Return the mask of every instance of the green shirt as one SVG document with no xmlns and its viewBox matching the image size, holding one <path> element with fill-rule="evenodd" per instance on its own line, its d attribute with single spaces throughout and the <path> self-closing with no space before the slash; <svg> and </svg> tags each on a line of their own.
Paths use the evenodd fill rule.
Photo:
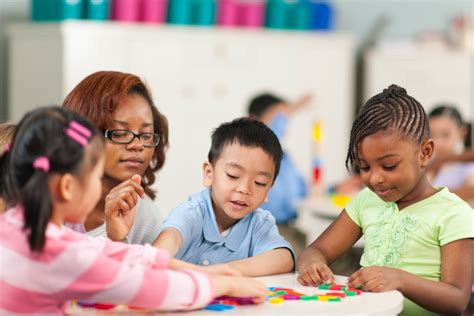
<svg viewBox="0 0 474 316">
<path fill-rule="evenodd" d="M 399 211 L 396 203 L 383 201 L 373 192 L 366 188 L 362 191 L 347 205 L 345 209 L 350 218 L 361 228 L 364 235 L 365 245 L 360 264 L 364 267 L 371 266 L 384 266 L 398 268 L 423 278 L 435 281 L 441 280 L 441 246 L 460 239 L 469 238 L 474 238 L 474 213 L 469 205 L 446 188 L 442 188 L 435 194 L 423 200 L 413 204 Z"/>
</svg>

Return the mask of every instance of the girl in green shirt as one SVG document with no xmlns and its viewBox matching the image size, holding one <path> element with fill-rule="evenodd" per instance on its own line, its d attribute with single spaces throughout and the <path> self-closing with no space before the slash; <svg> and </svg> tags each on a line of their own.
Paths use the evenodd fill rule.
<svg viewBox="0 0 474 316">
<path fill-rule="evenodd" d="M 362 287 L 364 291 L 379 292 L 398 289 L 407 299 L 404 314 L 437 313 L 462 313 L 467 306 L 471 290 L 472 258 L 474 246 L 474 214 L 469 206 L 446 188 L 432 187 L 426 175 L 426 167 L 433 154 L 434 145 L 430 137 L 427 117 L 422 106 L 401 87 L 392 85 L 368 100 L 353 123 L 346 163 L 350 171 L 360 170 L 361 177 L 367 188 L 359 193 L 346 207 L 340 215 L 312 244 L 305 249 L 297 261 L 298 281 L 304 285 L 317 285 L 324 282 L 334 282 L 333 274 L 328 265 L 353 246 L 363 234 L 365 239 L 364 253 L 361 259 L 361 269 L 350 276 L 348 282 L 350 287 Z"/>
</svg>

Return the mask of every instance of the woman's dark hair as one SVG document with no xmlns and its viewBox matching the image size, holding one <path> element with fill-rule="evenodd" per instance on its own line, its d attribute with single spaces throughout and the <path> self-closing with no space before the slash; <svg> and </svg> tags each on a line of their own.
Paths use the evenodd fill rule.
<svg viewBox="0 0 474 316">
<path fill-rule="evenodd" d="M 399 133 L 404 139 L 410 139 L 421 145 L 424 139 L 429 138 L 429 128 L 427 116 L 421 104 L 415 99 L 407 94 L 405 89 L 396 85 L 392 84 L 381 93 L 374 96 L 367 101 L 361 109 L 352 125 L 348 150 L 346 160 L 346 168 L 353 172 L 357 170 L 359 166 L 359 158 L 358 145 L 364 138 L 379 131 L 393 130 Z"/>
<path fill-rule="evenodd" d="M 103 139 L 93 125 L 80 115 L 60 107 L 46 107 L 34 110 L 26 114 L 19 123 L 15 132 L 10 150 L 5 152 L 0 158 L 0 185 L 1 195 L 6 201 L 9 206 L 21 205 L 24 213 L 24 228 L 28 233 L 28 242 L 32 251 L 41 251 L 45 243 L 45 232 L 52 215 L 53 206 L 48 181 L 51 175 L 68 173 L 77 174 L 86 172 L 83 168 L 95 166 L 103 152 Z M 68 135 L 72 122 L 78 123 L 90 131 L 90 135 L 82 138 L 87 146 L 82 145 Z M 49 162 L 49 168 L 35 168 L 34 164 L 40 156 Z M 84 159 L 84 153 L 89 144 L 94 147 L 89 150 L 90 154 Z"/>
<path fill-rule="evenodd" d="M 238 144 L 242 146 L 260 148 L 272 158 L 275 166 L 275 173 L 273 181 L 275 181 L 279 172 L 281 160 L 283 155 L 282 148 L 277 137 L 271 129 L 261 122 L 256 120 L 245 118 L 239 118 L 230 122 L 224 123 L 217 127 L 212 134 L 211 141 L 211 147 L 208 154 L 208 160 L 213 166 L 219 158 L 226 146 L 233 144 Z"/>
<path fill-rule="evenodd" d="M 466 148 L 470 148 L 472 144 L 471 135 L 471 124 L 464 122 L 461 114 L 457 108 L 451 105 L 446 104 L 442 104 L 432 109 L 428 115 L 429 118 L 443 117 L 447 117 L 455 121 L 459 127 L 465 127 L 467 130 L 467 134 L 465 139 L 464 144 Z"/>
<path fill-rule="evenodd" d="M 260 120 L 265 113 L 270 109 L 276 105 L 282 103 L 287 103 L 284 99 L 269 93 L 264 93 L 256 96 L 252 98 L 250 102 L 247 110 L 250 117 L 255 118 Z"/>
<path fill-rule="evenodd" d="M 150 189 L 156 178 L 155 173 L 163 167 L 165 160 L 165 152 L 168 147 L 168 122 L 165 116 L 159 112 L 153 101 L 150 91 L 146 85 L 139 77 L 132 74 L 114 71 L 99 71 L 88 76 L 79 83 L 68 95 L 63 102 L 63 106 L 86 117 L 100 130 L 104 130 L 109 129 L 112 124 L 112 114 L 116 109 L 118 105 L 124 97 L 136 94 L 142 96 L 148 103 L 152 112 L 154 129 L 154 133 L 160 134 L 160 141 L 158 146 L 154 148 L 154 154 L 149 166 L 146 170 L 142 178 L 142 184 L 147 195 L 154 199 L 156 196 L 155 190 Z"/>
</svg>

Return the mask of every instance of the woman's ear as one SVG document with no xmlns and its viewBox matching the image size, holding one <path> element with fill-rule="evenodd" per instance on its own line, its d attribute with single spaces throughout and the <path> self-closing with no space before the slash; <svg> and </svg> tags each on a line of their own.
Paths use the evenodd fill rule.
<svg viewBox="0 0 474 316">
<path fill-rule="evenodd" d="M 433 156 L 434 148 L 434 143 L 432 139 L 426 139 L 421 145 L 421 150 L 420 159 L 421 165 L 422 167 L 426 167 Z"/>
<path fill-rule="evenodd" d="M 213 168 L 212 164 L 208 161 L 205 161 L 203 164 L 203 185 L 207 187 L 209 187 L 212 185 L 213 177 Z"/>
</svg>

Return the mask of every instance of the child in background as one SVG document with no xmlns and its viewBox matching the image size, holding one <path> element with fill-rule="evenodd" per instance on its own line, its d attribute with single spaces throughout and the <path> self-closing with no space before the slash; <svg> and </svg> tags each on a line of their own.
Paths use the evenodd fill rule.
<svg viewBox="0 0 474 316">
<path fill-rule="evenodd" d="M 229 266 L 236 269 L 246 276 L 266 275 L 289 272 L 293 269 L 294 261 L 290 244 L 279 235 L 274 218 L 271 213 L 260 208 L 278 174 L 282 152 L 280 144 L 275 134 L 261 122 L 247 119 L 237 119 L 231 122 L 223 124 L 216 129 L 212 135 L 212 142 L 207 161 L 203 165 L 204 185 L 208 188 L 190 197 L 188 201 L 173 209 L 161 227 L 161 231 L 154 245 L 159 248 L 169 250 L 172 256 L 192 263 L 204 265 L 227 262 Z"/>
<path fill-rule="evenodd" d="M 284 151 L 280 167 L 279 175 L 270 191 L 268 195 L 268 200 L 262 206 L 262 208 L 269 210 L 275 218 L 280 232 L 292 245 L 297 256 L 303 250 L 306 245 L 306 238 L 305 234 L 296 228 L 293 223 L 297 216 L 296 206 L 307 194 L 307 190 L 305 180 L 297 169 L 288 153 Z M 248 109 L 248 113 L 249 117 L 260 121 L 269 126 L 279 139 L 280 143 L 282 143 L 286 130 L 289 117 L 296 112 L 309 103 L 311 99 L 311 95 L 305 95 L 296 102 L 290 105 L 288 102 L 272 94 L 266 93 L 255 96 L 250 102 Z"/>
<path fill-rule="evenodd" d="M 9 123 L 3 123 L 1 124 L 0 125 L 0 157 L 6 151 L 10 150 L 11 143 L 16 126 L 15 124 Z M 0 214 L 4 212 L 6 207 L 2 198 L 0 198 Z"/>
<path fill-rule="evenodd" d="M 461 116 L 460 112 L 455 107 L 442 105 L 432 110 L 429 115 L 429 122 L 431 134 L 435 146 L 434 155 L 437 159 L 446 160 L 450 157 L 460 154 L 465 150 L 464 144 L 468 134 L 468 129 Z M 446 162 L 436 174 L 431 174 L 433 186 L 444 186 L 449 187 L 450 191 L 467 201 L 474 201 L 474 162 Z"/>
<path fill-rule="evenodd" d="M 427 180 L 426 169 L 434 149 L 433 142 L 429 137 L 428 119 L 421 105 L 402 88 L 393 85 L 368 100 L 353 123 L 346 163 L 351 170 L 358 168 L 366 188 L 357 195 L 345 208 L 339 217 L 302 253 L 297 262 L 298 280 L 302 285 L 317 285 L 323 282 L 334 282 L 333 274 L 327 265 L 344 253 L 364 234 L 365 245 L 361 263 L 363 268 L 351 275 L 348 280 L 349 287 L 361 287 L 366 291 L 378 292 L 397 289 L 406 297 L 404 313 L 411 315 L 431 314 L 426 310 L 438 313 L 461 313 L 467 306 L 471 288 L 471 276 L 474 229 L 474 212 L 465 202 L 446 188 L 435 188 Z"/>
<path fill-rule="evenodd" d="M 121 303 L 139 307 L 171 310 L 192 309 L 204 306 L 216 295 L 251 296 L 261 303 L 265 298 L 268 290 L 262 283 L 247 278 L 218 275 L 208 275 L 197 270 L 213 273 L 230 272 L 217 267 L 202 268 L 170 258 L 168 252 L 151 247 L 114 242 L 104 237 L 92 238 L 63 226 L 64 221 L 75 223 L 83 221 L 92 210 L 101 196 L 101 179 L 104 169 L 104 137 L 84 118 L 65 109 L 56 107 L 38 109 L 27 114 L 19 123 L 10 151 L 0 156 L 1 190 L 11 208 L 0 217 L 0 313 L 35 314 L 63 314 L 68 299 L 91 300 L 106 303 Z M 169 269 L 184 269 L 178 272 Z"/>
</svg>

